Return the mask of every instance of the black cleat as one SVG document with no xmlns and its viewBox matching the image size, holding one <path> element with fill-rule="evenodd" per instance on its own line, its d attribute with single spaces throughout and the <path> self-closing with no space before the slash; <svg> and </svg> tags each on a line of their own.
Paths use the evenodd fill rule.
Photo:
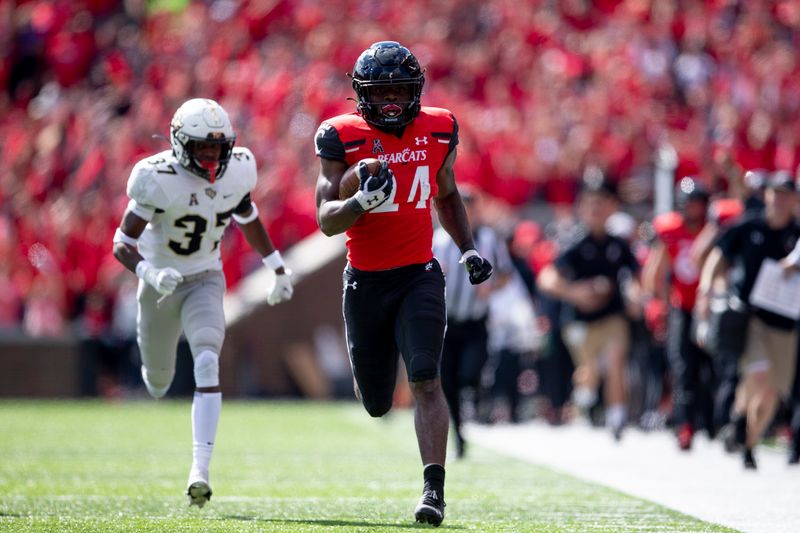
<svg viewBox="0 0 800 533">
<path fill-rule="evenodd" d="M 611 429 L 612 436 L 615 442 L 619 442 L 621 441 L 624 429 L 624 424 L 622 425 L 613 426 Z"/>
<path fill-rule="evenodd" d="M 800 439 L 796 438 L 793 438 L 790 444 L 790 447 L 788 459 L 788 465 L 797 465 L 800 461 Z"/>
<path fill-rule="evenodd" d="M 200 480 L 189 485 L 187 492 L 188 499 L 190 507 L 195 505 L 199 508 L 203 508 L 206 503 L 211 499 L 212 493 L 210 485 L 206 481 Z"/>
<path fill-rule="evenodd" d="M 752 449 L 745 448 L 743 455 L 743 464 L 745 469 L 752 470 L 757 470 L 757 465 L 753 455 Z"/>
<path fill-rule="evenodd" d="M 466 442 L 463 437 L 457 436 L 456 441 L 456 452 L 457 458 L 462 459 L 466 456 Z"/>
<path fill-rule="evenodd" d="M 735 453 L 743 449 L 745 437 L 741 429 L 741 423 L 729 423 L 719 430 L 719 436 L 723 443 L 724 448 L 727 453 Z"/>
<path fill-rule="evenodd" d="M 440 525 L 444 518 L 444 509 L 446 505 L 440 493 L 433 489 L 426 488 L 423 493 L 415 510 L 415 518 L 418 523 L 429 523 L 436 527 Z"/>
</svg>

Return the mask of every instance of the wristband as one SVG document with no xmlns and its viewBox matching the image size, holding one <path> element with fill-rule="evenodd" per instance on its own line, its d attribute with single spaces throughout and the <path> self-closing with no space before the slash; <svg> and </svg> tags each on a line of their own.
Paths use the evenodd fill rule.
<svg viewBox="0 0 800 533">
<path fill-rule="evenodd" d="M 138 278 L 143 279 L 149 270 L 153 268 L 152 264 L 146 260 L 141 260 L 136 264 L 135 272 Z"/>
<path fill-rule="evenodd" d="M 281 255 L 279 251 L 275 250 L 270 254 L 262 258 L 262 263 L 273 271 L 285 266 Z"/>
<path fill-rule="evenodd" d="M 359 190 L 354 196 L 350 198 L 347 202 L 348 207 L 353 210 L 356 214 L 361 215 L 366 211 L 357 197 L 360 193 L 363 197 L 363 193 Z"/>
<path fill-rule="evenodd" d="M 474 249 L 469 249 L 463 253 L 459 261 L 459 265 L 465 263 L 468 258 L 473 257 L 480 257 L 480 254 Z"/>
</svg>

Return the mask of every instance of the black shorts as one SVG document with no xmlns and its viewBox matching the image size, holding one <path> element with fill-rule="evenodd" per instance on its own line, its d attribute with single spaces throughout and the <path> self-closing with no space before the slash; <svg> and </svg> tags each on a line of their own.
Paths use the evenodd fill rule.
<svg viewBox="0 0 800 533">
<path fill-rule="evenodd" d="M 349 354 L 355 378 L 366 406 L 368 400 L 383 404 L 388 401 L 390 406 L 396 379 L 398 351 L 402 354 L 410 381 L 425 381 L 438 376 L 446 319 L 444 277 L 439 263 L 434 259 L 428 263 L 411 265 L 384 271 L 360 271 L 348 265 L 343 274 L 343 309 Z"/>
</svg>

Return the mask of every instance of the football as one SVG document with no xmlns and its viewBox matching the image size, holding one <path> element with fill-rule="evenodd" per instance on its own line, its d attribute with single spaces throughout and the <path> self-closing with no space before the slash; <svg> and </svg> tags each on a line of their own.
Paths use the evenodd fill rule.
<svg viewBox="0 0 800 533">
<path fill-rule="evenodd" d="M 339 198 L 342 200 L 350 198 L 359 190 L 360 184 L 360 180 L 356 172 L 358 162 L 345 171 L 341 178 L 339 185 Z M 360 160 L 366 163 L 370 175 L 376 175 L 382 166 L 379 160 L 375 158 L 368 158 Z"/>
</svg>

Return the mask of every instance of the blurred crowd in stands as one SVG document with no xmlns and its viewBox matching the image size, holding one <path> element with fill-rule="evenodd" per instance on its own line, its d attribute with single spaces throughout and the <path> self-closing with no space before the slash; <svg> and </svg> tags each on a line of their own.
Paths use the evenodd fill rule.
<svg viewBox="0 0 800 533">
<path fill-rule="evenodd" d="M 457 179 L 483 192 L 483 218 L 508 239 L 514 257 L 527 264 L 532 278 L 555 259 L 576 219 L 573 207 L 586 168 L 597 169 L 618 188 L 624 212 L 616 223 L 629 234 L 634 252 L 643 260 L 652 237 L 654 171 L 660 150 L 669 145 L 677 157 L 674 177 L 693 175 L 716 197 L 737 194 L 745 169 L 795 170 L 800 162 L 800 3 L 792 0 L 491 0 L 409 0 L 402 3 L 337 0 L 126 0 L 0 0 L 0 317 L 0 329 L 47 337 L 72 332 L 90 339 L 114 333 L 129 340 L 135 324 L 135 278 L 111 258 L 111 238 L 126 204 L 125 185 L 133 162 L 167 147 L 168 121 L 180 102 L 203 95 L 217 100 L 230 112 L 241 145 L 250 147 L 258 159 L 260 180 L 253 197 L 278 248 L 285 249 L 316 230 L 313 191 L 318 170 L 311 137 L 321 119 L 354 109 L 348 73 L 359 53 L 372 42 L 393 38 L 408 46 L 427 70 L 423 104 L 451 108 L 460 123 Z M 234 228 L 222 251 L 229 288 L 259 264 Z M 559 406 L 569 398 L 569 386 L 550 392 Z M 536 390 L 536 379 L 522 369 L 524 390 Z M 661 393 L 650 390 L 649 408 L 657 408 Z M 664 341 L 643 329 L 647 344 Z M 569 378 L 571 367 L 550 369 Z"/>
</svg>

